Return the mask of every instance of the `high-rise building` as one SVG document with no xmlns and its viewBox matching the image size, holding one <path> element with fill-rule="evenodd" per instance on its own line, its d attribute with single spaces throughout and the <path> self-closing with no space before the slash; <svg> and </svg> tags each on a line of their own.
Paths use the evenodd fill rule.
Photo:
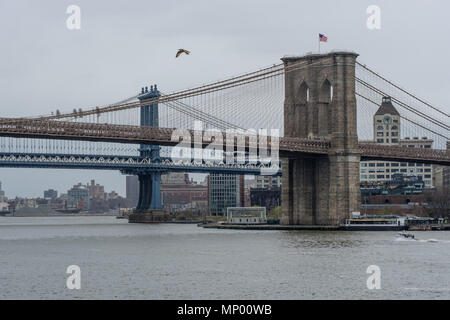
<svg viewBox="0 0 450 320">
<path fill-rule="evenodd" d="M 91 180 L 90 185 L 88 185 L 89 193 L 89 195 L 91 199 L 102 200 L 105 198 L 105 193 L 104 186 L 100 185 L 95 183 L 95 180 Z"/>
<path fill-rule="evenodd" d="M 87 186 L 81 184 L 77 184 L 79 185 L 76 185 L 68 191 L 68 199 L 67 203 L 68 207 L 74 208 L 78 208 L 84 210 L 88 210 L 89 208 L 90 199 L 89 190 Z"/>
<path fill-rule="evenodd" d="M 5 196 L 5 193 L 2 189 L 2 185 L 0 181 L 0 202 L 6 202 L 6 200 L 7 200 Z"/>
<path fill-rule="evenodd" d="M 188 173 L 178 172 L 172 172 L 167 174 L 163 174 L 161 177 L 161 184 L 181 184 L 181 185 L 190 183 L 189 182 L 189 175 Z"/>
<path fill-rule="evenodd" d="M 243 207 L 245 204 L 244 176 L 229 174 L 223 174 L 213 173 L 209 175 L 208 184 L 208 203 L 210 214 L 216 216 L 222 216 L 226 215 L 226 209 L 229 207 Z"/>
<path fill-rule="evenodd" d="M 369 141 L 363 141 L 366 143 L 373 143 L 387 145 L 396 145 L 414 148 L 432 148 L 433 140 L 426 137 L 409 137 L 401 138 L 401 120 L 400 115 L 393 105 L 390 97 L 383 97 L 381 106 L 374 115 L 373 122 L 374 139 Z M 394 174 L 399 173 L 409 176 L 416 176 L 424 181 L 426 187 L 429 188 L 433 186 L 433 172 L 431 164 L 413 163 L 385 161 L 361 161 L 360 166 L 360 179 L 363 184 L 383 183 L 392 180 Z"/>
<path fill-rule="evenodd" d="M 450 167 L 444 166 L 434 165 L 433 168 L 433 184 L 436 189 L 443 188 L 449 188 L 450 186 Z M 447 152 L 450 152 L 450 141 L 447 141 Z"/>
<path fill-rule="evenodd" d="M 256 188 L 280 188 L 281 186 L 281 177 L 279 176 L 272 176 L 264 175 L 262 176 L 256 176 L 255 179 Z"/>
<path fill-rule="evenodd" d="M 44 193 L 44 198 L 47 199 L 56 199 L 58 196 L 58 191 L 51 189 L 47 190 L 45 190 Z"/>
</svg>

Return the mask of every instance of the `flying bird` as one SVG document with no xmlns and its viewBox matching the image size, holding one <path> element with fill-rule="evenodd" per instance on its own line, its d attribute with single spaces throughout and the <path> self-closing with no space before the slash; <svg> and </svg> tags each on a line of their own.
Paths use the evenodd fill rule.
<svg viewBox="0 0 450 320">
<path fill-rule="evenodd" d="M 176 55 L 176 59 L 177 58 L 183 53 L 185 53 L 187 55 L 191 54 L 190 53 L 190 51 L 183 49 L 179 49 Z"/>
</svg>

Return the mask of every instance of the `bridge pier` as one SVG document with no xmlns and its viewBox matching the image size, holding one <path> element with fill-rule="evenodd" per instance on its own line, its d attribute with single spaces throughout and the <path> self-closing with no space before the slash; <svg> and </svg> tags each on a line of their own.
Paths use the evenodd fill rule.
<svg viewBox="0 0 450 320">
<path fill-rule="evenodd" d="M 134 172 L 138 175 L 139 181 L 139 200 L 135 211 L 129 217 L 129 222 L 134 223 L 147 223 L 167 220 L 167 214 L 163 209 L 160 190 L 161 178 L 162 171 L 158 170 L 146 171 Z M 153 102 L 153 104 L 141 107 L 140 114 L 140 126 L 159 127 L 158 104 Z M 153 163 L 160 161 L 160 147 L 153 145 L 140 145 L 140 157 L 150 158 Z M 141 101 L 156 98 L 160 96 L 156 86 L 151 86 L 149 92 L 147 87 L 142 89 L 141 95 L 137 98 Z"/>
<path fill-rule="evenodd" d="M 152 191 L 153 183 L 151 175 L 138 175 L 139 183 L 139 200 L 136 209 L 138 211 L 142 211 L 150 209 L 150 206 L 152 202 L 152 198 L 153 194 Z"/>
<path fill-rule="evenodd" d="M 350 216 L 352 211 L 360 211 L 359 168 L 360 156 L 358 146 L 356 119 L 355 74 L 355 65 L 357 54 L 349 52 L 338 52 L 327 54 L 315 54 L 302 57 L 284 57 L 285 73 L 284 135 L 288 137 L 309 138 L 315 139 L 328 138 L 332 142 L 329 156 L 321 156 L 310 154 L 299 155 L 294 158 L 283 159 L 282 196 L 282 224 L 297 225 L 337 225 Z"/>
</svg>

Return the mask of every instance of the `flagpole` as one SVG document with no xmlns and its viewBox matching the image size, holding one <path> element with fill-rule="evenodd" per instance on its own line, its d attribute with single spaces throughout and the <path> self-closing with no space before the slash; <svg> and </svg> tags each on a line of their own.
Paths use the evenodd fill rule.
<svg viewBox="0 0 450 320">
<path fill-rule="evenodd" d="M 319 53 L 320 55 L 320 36 L 319 34 L 318 45 Z"/>
</svg>

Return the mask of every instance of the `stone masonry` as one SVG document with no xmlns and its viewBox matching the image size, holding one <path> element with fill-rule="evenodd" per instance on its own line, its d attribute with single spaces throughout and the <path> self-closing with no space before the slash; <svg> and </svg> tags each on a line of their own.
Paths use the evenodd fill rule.
<svg viewBox="0 0 450 320">
<path fill-rule="evenodd" d="M 284 136 L 289 137 L 314 138 L 328 138 L 331 142 L 331 149 L 328 156 L 300 154 L 294 158 L 282 159 L 283 170 L 282 185 L 282 224 L 297 225 L 337 225 L 350 216 L 351 212 L 360 210 L 359 168 L 360 156 L 358 147 L 355 88 L 355 65 L 357 54 L 350 52 L 334 52 L 327 54 L 313 54 L 301 57 L 288 57 L 282 58 L 285 68 Z"/>
</svg>

